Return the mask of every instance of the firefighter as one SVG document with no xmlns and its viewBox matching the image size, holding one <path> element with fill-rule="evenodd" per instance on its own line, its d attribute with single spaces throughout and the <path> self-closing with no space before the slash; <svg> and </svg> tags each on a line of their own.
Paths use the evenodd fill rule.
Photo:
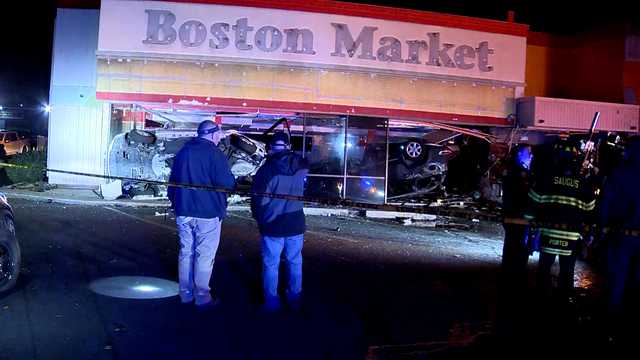
<svg viewBox="0 0 640 360">
<path fill-rule="evenodd" d="M 550 152 L 546 152 L 544 156 L 538 156 L 535 161 L 532 186 L 529 192 L 530 204 L 527 217 L 535 220 L 539 225 L 540 238 L 538 274 L 538 284 L 544 295 L 549 294 L 551 287 L 551 270 L 557 255 L 559 259 L 560 269 L 557 288 L 561 300 L 568 300 L 573 288 L 574 269 L 578 253 L 579 242 L 582 236 L 581 226 L 585 223 L 589 223 L 593 215 L 596 203 L 595 197 L 596 189 L 591 180 L 581 174 L 581 161 L 577 144 L 565 138 L 557 140 Z"/>
</svg>

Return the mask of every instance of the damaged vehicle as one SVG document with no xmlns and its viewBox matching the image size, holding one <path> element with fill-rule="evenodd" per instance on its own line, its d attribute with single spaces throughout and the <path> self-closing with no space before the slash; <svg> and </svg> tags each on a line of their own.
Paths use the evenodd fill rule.
<svg viewBox="0 0 640 360">
<path fill-rule="evenodd" d="M 387 200 L 394 202 L 442 195 L 445 190 L 450 161 L 459 156 L 465 138 L 476 138 L 482 141 L 491 142 L 490 135 L 477 131 L 437 124 L 418 129 L 412 124 L 407 132 L 391 120 L 387 158 L 387 144 L 384 138 L 368 138 L 366 130 L 345 135 L 339 130 L 324 126 L 313 127 L 314 135 L 303 135 L 302 128 L 297 128 L 291 139 L 293 150 L 306 153 L 311 164 L 310 175 L 322 177 L 329 174 L 323 181 L 317 181 L 307 189 L 308 196 L 326 198 L 341 198 L 341 180 L 345 165 L 341 158 L 345 148 L 348 152 L 348 168 L 350 174 L 358 174 L 361 179 L 351 183 L 348 197 L 355 200 L 368 202 L 372 193 L 377 194 L 374 201 L 379 202 L 384 196 L 383 187 L 373 179 L 387 178 Z M 180 127 L 161 127 L 143 130 L 134 129 L 114 136 L 109 148 L 107 169 L 110 176 L 159 182 L 168 181 L 174 157 L 186 142 L 196 135 L 196 121 Z M 292 135 L 289 122 L 282 118 L 273 123 L 273 119 L 262 122 L 246 117 L 246 124 L 252 124 L 249 130 L 224 130 L 224 137 L 218 146 L 227 157 L 232 172 L 240 185 L 249 185 L 253 176 L 266 159 L 268 138 L 273 130 L 281 125 Z M 137 195 L 166 196 L 166 186 L 125 179 L 122 184 L 122 192 L 132 197 Z M 226 121 L 241 121 L 239 117 L 225 117 Z"/>
<path fill-rule="evenodd" d="M 134 129 L 126 133 L 116 135 L 109 146 L 107 171 L 109 176 L 161 182 L 168 181 L 175 156 L 184 145 L 196 135 L 195 129 L 174 129 L 138 130 Z M 228 159 L 231 171 L 236 178 L 243 179 L 248 179 L 255 174 L 266 158 L 266 148 L 264 144 L 234 130 L 226 130 L 219 146 Z M 131 180 L 127 180 L 122 183 L 123 192 L 132 196 L 141 195 L 166 196 L 167 188 L 163 185 L 158 185 Z"/>
<path fill-rule="evenodd" d="M 389 144 L 389 179 L 394 182 L 389 188 L 389 200 L 399 199 L 419 196 L 443 191 L 448 169 L 448 161 L 456 157 L 459 152 L 459 146 L 448 142 L 458 135 L 448 135 L 452 137 L 435 141 L 424 139 L 413 138 L 403 142 Z"/>
</svg>

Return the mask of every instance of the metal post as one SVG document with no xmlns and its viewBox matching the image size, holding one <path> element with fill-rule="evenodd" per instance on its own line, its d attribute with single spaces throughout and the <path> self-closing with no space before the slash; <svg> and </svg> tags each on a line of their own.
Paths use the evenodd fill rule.
<svg viewBox="0 0 640 360">
<path fill-rule="evenodd" d="M 348 116 L 349 118 L 348 114 L 345 118 L 344 129 L 344 142 L 343 149 L 344 153 L 343 158 L 344 162 L 343 183 L 343 191 L 342 198 L 346 200 L 347 178 L 347 169 L 348 157 L 347 146 L 348 140 L 347 136 L 348 126 Z"/>
<path fill-rule="evenodd" d="M 307 115 L 305 113 L 303 116 L 303 136 L 302 157 L 305 158 L 306 156 L 306 119 Z"/>
<path fill-rule="evenodd" d="M 387 204 L 388 184 L 389 161 L 389 119 L 387 118 L 385 123 L 386 127 L 386 151 L 385 172 L 385 177 L 384 182 L 385 180 L 384 200 L 384 204 Z"/>
</svg>

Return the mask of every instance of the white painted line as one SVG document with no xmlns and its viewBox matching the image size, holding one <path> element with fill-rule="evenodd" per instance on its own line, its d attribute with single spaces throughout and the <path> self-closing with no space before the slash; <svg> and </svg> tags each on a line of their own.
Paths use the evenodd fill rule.
<svg viewBox="0 0 640 360">
<path fill-rule="evenodd" d="M 172 227 L 167 225 L 157 223 L 137 216 L 129 214 L 120 210 L 105 206 L 104 208 L 120 214 L 127 217 L 134 219 L 138 221 L 159 227 L 173 232 L 177 233 L 177 231 L 176 227 Z"/>
</svg>

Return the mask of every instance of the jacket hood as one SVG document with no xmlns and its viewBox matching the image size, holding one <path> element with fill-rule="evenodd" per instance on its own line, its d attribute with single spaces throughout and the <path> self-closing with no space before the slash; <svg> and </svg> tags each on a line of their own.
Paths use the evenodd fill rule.
<svg viewBox="0 0 640 360">
<path fill-rule="evenodd" d="M 308 169 L 308 164 L 307 160 L 298 155 L 291 151 L 284 151 L 278 152 L 269 155 L 269 159 L 273 162 L 275 168 L 279 174 L 288 175 L 294 175 L 298 171 L 304 169 Z"/>
</svg>

